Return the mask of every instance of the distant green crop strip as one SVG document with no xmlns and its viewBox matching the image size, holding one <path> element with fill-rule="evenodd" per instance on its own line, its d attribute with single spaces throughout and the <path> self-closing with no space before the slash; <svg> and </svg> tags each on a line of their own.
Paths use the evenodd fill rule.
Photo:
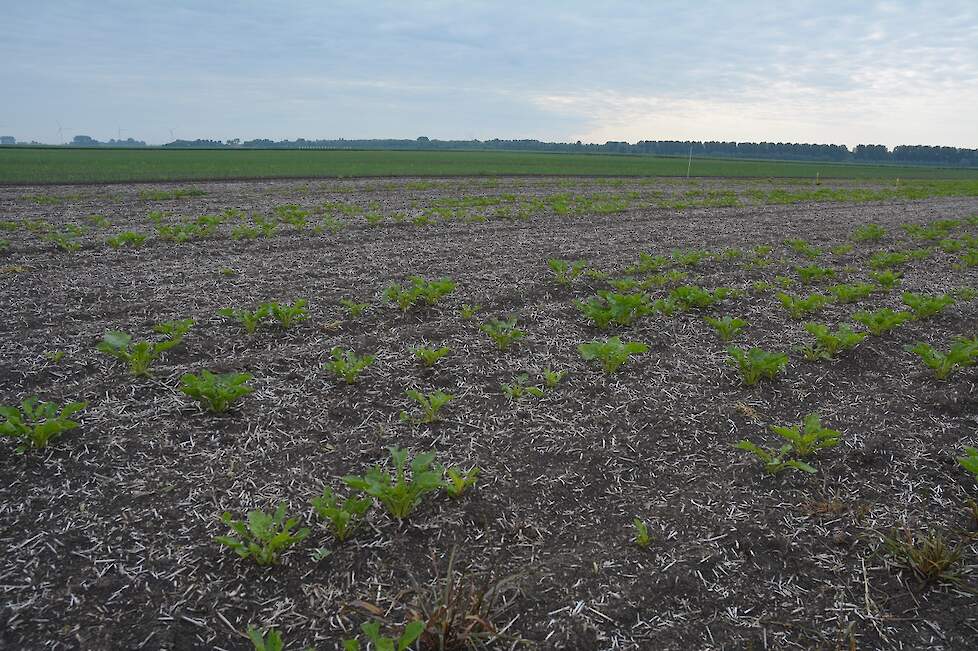
<svg viewBox="0 0 978 651">
<path fill-rule="evenodd" d="M 0 147 L 0 184 L 89 183 L 149 181 L 183 181 L 219 179 L 300 178 L 410 176 L 552 175 L 631 176 L 686 176 L 687 159 L 638 155 L 609 155 L 474 151 L 239 150 L 93 149 Z M 928 167 L 884 166 L 833 163 L 693 158 L 690 172 L 692 176 L 726 177 L 835 178 L 870 179 L 951 179 L 978 182 L 978 170 Z"/>
</svg>

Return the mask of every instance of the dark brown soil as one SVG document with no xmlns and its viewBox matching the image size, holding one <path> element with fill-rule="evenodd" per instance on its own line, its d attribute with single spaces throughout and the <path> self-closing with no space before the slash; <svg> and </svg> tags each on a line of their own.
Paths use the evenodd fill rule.
<svg viewBox="0 0 978 651">
<path fill-rule="evenodd" d="M 624 213 L 557 215 L 542 209 L 524 222 L 493 218 L 414 226 L 409 218 L 444 197 L 517 194 L 516 205 L 530 197 L 609 191 L 599 180 L 505 179 L 490 188 L 477 179 L 373 181 L 210 183 L 204 196 L 166 201 L 138 199 L 142 186 L 44 188 L 62 202 L 41 206 L 24 198 L 37 188 L 0 188 L 0 221 L 46 220 L 59 228 L 97 212 L 112 224 L 87 230 L 81 251 L 66 253 L 24 228 L 0 233 L 11 245 L 0 256 L 0 404 L 14 404 L 31 394 L 54 402 L 88 401 L 81 425 L 44 449 L 17 456 L 8 440 L 0 453 L 0 649 L 250 649 L 246 627 L 277 627 L 290 648 L 334 649 L 378 612 L 393 632 L 409 619 L 412 586 L 436 586 L 454 548 L 458 571 L 516 577 L 494 622 L 500 648 L 573 649 L 978 648 L 974 521 L 964 506 L 978 495 L 976 483 L 955 461 L 963 446 L 978 444 L 978 372 L 969 367 L 939 383 L 905 346 L 923 340 L 945 349 L 954 335 L 975 336 L 978 302 L 967 297 L 933 318 L 903 326 L 829 362 L 809 363 L 792 349 L 811 340 L 763 285 L 807 262 L 782 243 L 800 237 L 825 250 L 818 263 L 838 270 L 837 283 L 868 279 L 867 259 L 874 251 L 919 248 L 898 226 L 978 214 L 978 198 L 668 210 L 637 206 L 648 193 L 679 193 L 680 182 L 622 181 L 613 191 L 639 193 Z M 644 253 L 693 248 L 715 251 L 773 245 L 769 266 L 746 265 L 753 256 L 707 261 L 687 269 L 687 283 L 746 290 L 705 312 L 646 317 L 631 327 L 597 332 L 573 305 L 609 285 L 589 275 L 560 287 L 549 273 L 547 258 L 581 259 L 615 279 Z M 353 539 L 338 545 L 308 504 L 326 485 L 342 490 L 341 476 L 363 473 L 394 445 L 437 454 L 441 464 L 482 468 L 476 488 L 458 500 L 430 495 L 403 524 L 376 507 Z M 338 234 L 281 229 L 269 240 L 233 241 L 228 221 L 215 236 L 179 245 L 151 237 L 141 249 L 109 249 L 104 237 L 129 229 L 153 233 L 147 213 L 161 208 L 188 217 L 234 208 L 266 214 L 287 201 L 312 209 L 328 201 L 386 215 L 376 228 L 351 210 Z M 226 531 L 219 514 L 272 508 L 283 500 L 313 533 L 269 569 L 244 561 L 212 540 Z M 774 446 L 769 424 L 792 424 L 816 409 L 843 441 L 813 458 L 817 472 L 765 476 L 757 462 L 732 446 L 743 437 Z M 978 267 L 954 267 L 960 256 L 939 250 L 905 267 L 902 286 L 852 305 L 832 304 L 813 320 L 842 325 L 859 309 L 902 308 L 900 291 L 941 292 L 978 285 Z M 140 381 L 94 347 L 106 329 L 120 329 L 148 339 L 154 323 L 186 316 L 198 325 Z M 895 529 L 941 532 L 964 551 L 955 577 L 925 583 L 887 554 L 881 540 Z M 741 316 L 751 325 L 733 344 L 793 353 L 785 374 L 755 387 L 744 387 L 703 314 Z M 226 416 L 207 415 L 179 391 L 181 374 L 203 370 L 250 372 L 255 391 Z M 265 325 L 251 338 L 216 310 L 308 298 L 311 318 L 288 330 Z M 454 278 L 458 289 L 434 307 L 402 312 L 382 298 L 385 287 L 414 275 Z M 610 377 L 580 359 L 577 344 L 610 333 L 651 345 Z M 399 421 L 409 388 L 455 394 L 441 423 L 416 426 Z M 542 399 L 509 400 L 501 385 L 546 368 L 567 370 L 566 378 Z M 323 366 L 336 345 L 377 356 L 356 385 L 341 384 Z M 497 350 L 478 324 L 514 315 L 527 337 L 507 351 Z M 827 251 L 868 221 L 886 227 L 886 238 L 837 255 Z M 410 349 L 423 344 L 452 348 L 434 370 L 421 368 Z M 634 517 L 647 521 L 654 541 L 647 550 L 632 544 Z M 345 296 L 372 304 L 364 317 L 349 319 L 338 303 Z M 463 303 L 482 305 L 475 320 L 459 318 Z M 750 183 L 714 181 L 700 187 L 746 189 Z M 978 235 L 978 226 L 963 222 L 950 236 Z M 316 548 L 332 549 L 331 556 L 314 561 Z M 63 350 L 60 363 L 44 354 Z"/>
</svg>

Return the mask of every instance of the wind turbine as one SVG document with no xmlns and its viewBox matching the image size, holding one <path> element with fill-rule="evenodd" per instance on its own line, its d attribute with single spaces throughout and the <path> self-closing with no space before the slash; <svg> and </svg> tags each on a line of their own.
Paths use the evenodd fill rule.
<svg viewBox="0 0 978 651">
<path fill-rule="evenodd" d="M 64 129 L 70 129 L 73 127 L 65 127 L 57 120 L 58 130 L 58 144 L 61 145 L 67 144 L 64 139 L 63 133 Z"/>
</svg>

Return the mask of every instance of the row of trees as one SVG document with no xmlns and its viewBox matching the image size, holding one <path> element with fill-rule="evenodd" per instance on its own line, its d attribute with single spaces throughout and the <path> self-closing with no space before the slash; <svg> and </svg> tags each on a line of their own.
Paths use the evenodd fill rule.
<svg viewBox="0 0 978 651">
<path fill-rule="evenodd" d="M 75 135 L 70 146 L 79 147 L 96 147 L 100 146 L 117 147 L 147 147 L 146 143 L 140 140 L 136 140 L 130 137 L 124 140 L 120 139 L 111 139 L 105 142 L 99 141 L 89 136 L 83 135 Z"/>
<path fill-rule="evenodd" d="M 794 143 L 703 141 L 641 141 L 634 143 L 610 141 L 603 144 L 546 142 L 531 139 L 513 140 L 440 140 L 420 137 L 415 139 L 325 140 L 309 140 L 303 139 L 274 141 L 269 139 L 241 140 L 178 140 L 165 144 L 164 148 L 229 148 L 296 149 L 480 150 L 640 154 L 680 156 L 721 157 L 842 162 L 907 163 L 978 167 L 978 149 L 915 145 L 900 145 L 891 150 L 882 145 L 859 145 L 851 150 L 844 145 Z M 111 146 L 140 147 L 146 144 L 132 139 L 100 142 L 87 136 L 75 136 L 72 146 Z"/>
</svg>

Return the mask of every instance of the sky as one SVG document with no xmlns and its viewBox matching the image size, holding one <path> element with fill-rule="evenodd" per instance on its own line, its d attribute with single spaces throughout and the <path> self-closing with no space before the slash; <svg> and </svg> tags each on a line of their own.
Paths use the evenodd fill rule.
<svg viewBox="0 0 978 651">
<path fill-rule="evenodd" d="M 154 144 L 173 139 L 416 138 L 462 139 L 529 138 L 552 141 L 724 140 L 858 144 L 928 144 L 978 148 L 978 0 L 903 2 L 701 0 L 696 2 L 559 0 L 438 2 L 166 0 L 0 0 L 0 135 L 55 144 L 81 133 L 102 140 L 131 137 Z"/>
</svg>

